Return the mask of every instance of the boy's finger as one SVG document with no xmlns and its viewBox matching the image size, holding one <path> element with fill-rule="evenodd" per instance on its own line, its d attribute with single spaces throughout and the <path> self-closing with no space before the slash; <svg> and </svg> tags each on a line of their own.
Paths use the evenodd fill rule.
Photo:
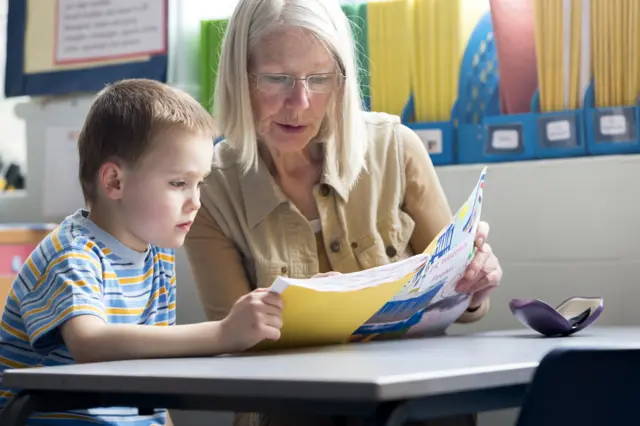
<svg viewBox="0 0 640 426">
<path fill-rule="evenodd" d="M 261 330 L 261 337 L 265 340 L 277 340 L 280 338 L 281 334 L 279 328 L 274 327 L 266 325 L 263 325 L 263 326 Z"/>
<path fill-rule="evenodd" d="M 282 315 L 282 309 L 278 307 L 268 304 L 264 304 L 262 309 L 260 310 L 264 315 L 281 317 Z"/>
<path fill-rule="evenodd" d="M 275 307 L 282 310 L 283 304 L 282 300 L 279 294 L 273 293 L 267 293 L 262 296 L 262 300 L 266 305 L 270 305 Z"/>
<path fill-rule="evenodd" d="M 283 324 L 283 322 L 281 316 L 277 314 L 265 314 L 263 318 L 264 318 L 264 324 L 277 329 L 281 329 Z"/>
</svg>

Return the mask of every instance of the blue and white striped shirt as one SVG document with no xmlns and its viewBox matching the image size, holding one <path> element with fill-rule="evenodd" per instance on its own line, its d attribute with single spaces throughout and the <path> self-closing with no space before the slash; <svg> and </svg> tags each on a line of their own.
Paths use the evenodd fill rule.
<svg viewBox="0 0 640 426">
<path fill-rule="evenodd" d="M 151 246 L 143 253 L 132 250 L 101 229 L 90 220 L 86 210 L 80 210 L 64 220 L 33 252 L 22 267 L 10 291 L 0 324 L 0 375 L 5 369 L 74 364 L 73 360 L 61 337 L 59 328 L 67 320 L 78 315 L 95 315 L 110 324 L 136 324 L 152 326 L 170 326 L 175 324 L 175 260 L 173 250 Z M 137 409 L 114 407 L 55 413 L 36 413 L 28 421 L 28 426 L 93 426 L 97 425 L 138 426 L 165 425 L 166 410 L 159 410 L 150 416 L 139 416 Z M 0 378 L 0 410 L 18 390 L 3 388 Z"/>
</svg>

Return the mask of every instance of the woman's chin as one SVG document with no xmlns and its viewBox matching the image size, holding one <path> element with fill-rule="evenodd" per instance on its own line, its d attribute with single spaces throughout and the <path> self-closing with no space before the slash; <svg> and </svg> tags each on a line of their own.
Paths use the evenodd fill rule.
<svg viewBox="0 0 640 426">
<path fill-rule="evenodd" d="M 306 148 L 312 138 L 310 137 L 308 133 L 304 134 L 299 134 L 295 135 L 289 134 L 284 134 L 280 132 L 277 134 L 272 136 L 270 145 L 277 150 L 282 153 L 293 152 L 297 152 L 302 150 Z"/>
</svg>

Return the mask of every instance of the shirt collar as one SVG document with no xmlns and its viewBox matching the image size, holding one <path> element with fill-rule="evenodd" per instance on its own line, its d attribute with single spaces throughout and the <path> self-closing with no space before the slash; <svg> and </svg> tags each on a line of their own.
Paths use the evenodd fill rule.
<svg viewBox="0 0 640 426">
<path fill-rule="evenodd" d="M 252 168 L 246 174 L 241 174 L 240 179 L 243 201 L 245 207 L 247 224 L 251 229 L 256 226 L 277 208 L 281 205 L 289 201 L 271 174 L 270 174 L 265 162 L 259 156 L 257 168 Z M 348 199 L 349 189 L 345 183 L 338 177 L 330 173 L 325 169 L 321 179 L 320 184 L 329 185 L 335 192 L 340 197 L 346 202 Z"/>
<path fill-rule="evenodd" d="M 137 251 L 125 245 L 99 226 L 89 218 L 89 211 L 85 209 L 80 209 L 71 217 L 74 223 L 83 227 L 88 231 L 89 235 L 93 237 L 100 243 L 107 247 L 113 254 L 139 268 L 144 265 L 146 258 L 150 251 L 150 246 L 143 252 Z"/>
<path fill-rule="evenodd" d="M 269 172 L 264 162 L 259 157 L 257 168 L 252 168 L 245 173 L 240 175 L 240 182 L 246 214 L 246 219 L 249 227 L 253 228 L 258 224 L 280 205 L 289 201 Z"/>
<path fill-rule="evenodd" d="M 321 179 L 321 184 L 325 184 L 330 186 L 343 201 L 348 201 L 349 189 L 343 180 L 333 174 L 331 174 L 325 170 Z"/>
</svg>

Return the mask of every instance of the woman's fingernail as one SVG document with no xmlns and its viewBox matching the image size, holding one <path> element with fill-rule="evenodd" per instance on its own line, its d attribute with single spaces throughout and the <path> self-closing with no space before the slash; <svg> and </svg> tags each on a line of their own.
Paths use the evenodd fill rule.
<svg viewBox="0 0 640 426">
<path fill-rule="evenodd" d="M 474 278 L 475 272 L 473 270 L 469 270 L 466 274 L 466 279 L 470 280 Z"/>
</svg>

